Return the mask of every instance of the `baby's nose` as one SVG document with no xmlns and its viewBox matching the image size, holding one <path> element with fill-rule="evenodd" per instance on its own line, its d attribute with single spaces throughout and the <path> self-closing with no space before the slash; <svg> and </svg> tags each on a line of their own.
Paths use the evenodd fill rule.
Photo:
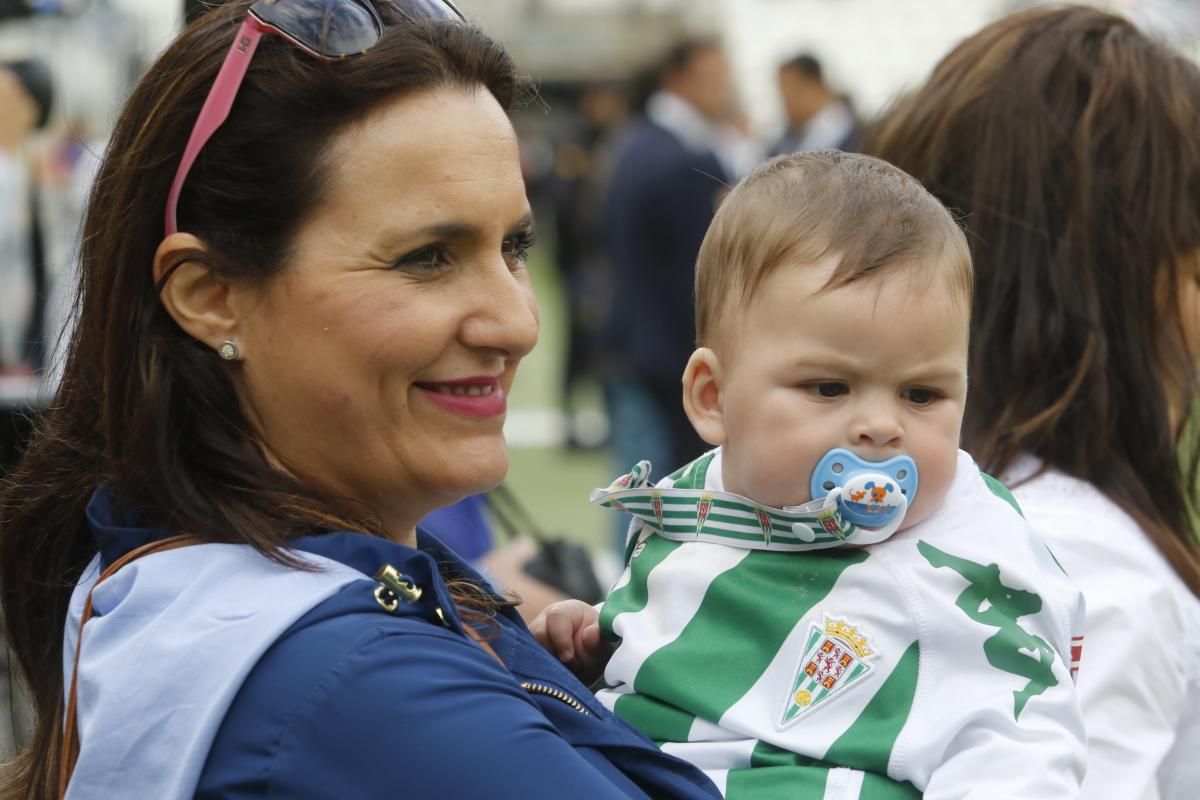
<svg viewBox="0 0 1200 800">
<path fill-rule="evenodd" d="M 855 425 L 855 429 L 852 433 L 852 439 L 859 444 L 877 447 L 885 447 L 898 445 L 903 437 L 903 430 L 897 418 L 890 413 L 876 413 L 866 415 Z"/>
</svg>

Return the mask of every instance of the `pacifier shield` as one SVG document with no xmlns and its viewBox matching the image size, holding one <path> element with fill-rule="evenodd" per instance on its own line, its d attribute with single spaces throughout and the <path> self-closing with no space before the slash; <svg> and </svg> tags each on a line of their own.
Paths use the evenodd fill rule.
<svg viewBox="0 0 1200 800">
<path fill-rule="evenodd" d="M 830 491 L 839 488 L 838 507 L 843 517 L 853 525 L 871 528 L 886 526 L 911 505 L 915 498 L 919 481 L 915 462 L 908 456 L 896 456 L 886 460 L 875 462 L 864 460 L 848 450 L 839 448 L 830 451 L 820 460 L 814 469 L 810 485 L 811 496 L 815 499 L 825 497 Z"/>
</svg>

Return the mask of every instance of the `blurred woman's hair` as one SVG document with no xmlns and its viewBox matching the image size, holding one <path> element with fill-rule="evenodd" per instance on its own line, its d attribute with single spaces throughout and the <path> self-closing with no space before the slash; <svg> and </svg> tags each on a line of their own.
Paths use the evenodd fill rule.
<svg viewBox="0 0 1200 800">
<path fill-rule="evenodd" d="M 69 343 L 60 392 L 0 497 L 0 592 L 8 637 L 30 687 L 38 719 L 33 744 L 10 770 L 0 796 L 41 798 L 54 796 L 63 701 L 63 625 L 72 588 L 95 551 L 85 519 L 85 507 L 96 488 L 106 486 L 125 513 L 135 510 L 141 526 L 190 533 L 206 541 L 245 543 L 275 559 L 288 560 L 279 549 L 289 537 L 338 529 L 380 532 L 377 519 L 347 498 L 330 497 L 269 464 L 239 403 L 229 365 L 181 330 L 161 305 L 151 269 L 162 234 L 166 198 L 185 143 L 251 0 L 232 0 L 200 17 L 165 51 L 136 87 L 120 115 L 93 189 L 83 229 L 77 327 Z M 448 86 L 485 89 L 509 110 L 525 88 L 505 50 L 470 25 L 412 21 L 390 3 L 377 2 L 386 30 L 369 52 L 336 63 L 310 58 L 278 36 L 265 39 L 254 58 L 231 115 L 208 143 L 188 176 L 178 207 L 179 228 L 202 239 L 208 250 L 192 255 L 221 277 L 254 285 L 268 281 L 286 264 L 293 235 L 318 208 L 332 165 L 325 156 L 331 137 L 396 96 Z M 485 607 L 489 600 L 460 585 L 457 600 Z"/>
<path fill-rule="evenodd" d="M 1082 6 L 1024 11 L 991 24 L 946 55 L 922 89 L 897 101 L 869 133 L 866 150 L 913 174 L 965 221 L 976 272 L 964 445 L 989 472 L 1004 473 L 1024 453 L 1095 486 L 1138 522 L 1194 593 L 1200 594 L 1200 549 L 1189 518 L 1195 496 L 1200 426 L 1188 425 L 1196 383 L 1196 353 L 1189 351 L 1178 288 L 1197 279 L 1200 238 L 1200 72 L 1195 65 L 1144 35 L 1124 18 Z"/>
</svg>

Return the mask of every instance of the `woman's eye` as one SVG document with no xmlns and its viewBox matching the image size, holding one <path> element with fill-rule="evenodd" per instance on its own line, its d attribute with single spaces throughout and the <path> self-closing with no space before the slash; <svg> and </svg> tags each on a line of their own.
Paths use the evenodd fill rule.
<svg viewBox="0 0 1200 800">
<path fill-rule="evenodd" d="M 902 397 L 908 402 L 917 406 L 926 406 L 931 404 L 938 399 L 939 395 L 935 390 L 922 388 L 913 388 L 902 391 Z"/>
<path fill-rule="evenodd" d="M 535 242 L 535 238 L 533 232 L 523 232 L 507 238 L 504 243 L 502 252 L 506 260 L 515 263 L 523 263 L 527 260 L 529 252 Z"/>
<path fill-rule="evenodd" d="M 833 381 L 824 381 L 815 383 L 808 384 L 806 388 L 820 397 L 827 399 L 833 399 L 848 394 L 849 388 L 845 383 Z"/>
<path fill-rule="evenodd" d="M 450 262 L 449 256 L 445 248 L 440 245 L 429 245 L 408 253 L 397 260 L 394 266 L 397 269 L 416 272 L 427 271 L 436 271 L 444 269 L 449 266 Z"/>
</svg>

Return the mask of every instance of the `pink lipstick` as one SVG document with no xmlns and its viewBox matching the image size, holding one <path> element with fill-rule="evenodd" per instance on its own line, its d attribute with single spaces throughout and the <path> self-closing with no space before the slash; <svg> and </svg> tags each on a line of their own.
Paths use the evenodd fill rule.
<svg viewBox="0 0 1200 800">
<path fill-rule="evenodd" d="M 475 376 L 452 381 L 424 382 L 415 384 L 431 402 L 443 409 L 462 416 L 482 418 L 500 415 L 505 413 L 507 405 L 506 395 L 497 377 L 485 376 Z"/>
</svg>

